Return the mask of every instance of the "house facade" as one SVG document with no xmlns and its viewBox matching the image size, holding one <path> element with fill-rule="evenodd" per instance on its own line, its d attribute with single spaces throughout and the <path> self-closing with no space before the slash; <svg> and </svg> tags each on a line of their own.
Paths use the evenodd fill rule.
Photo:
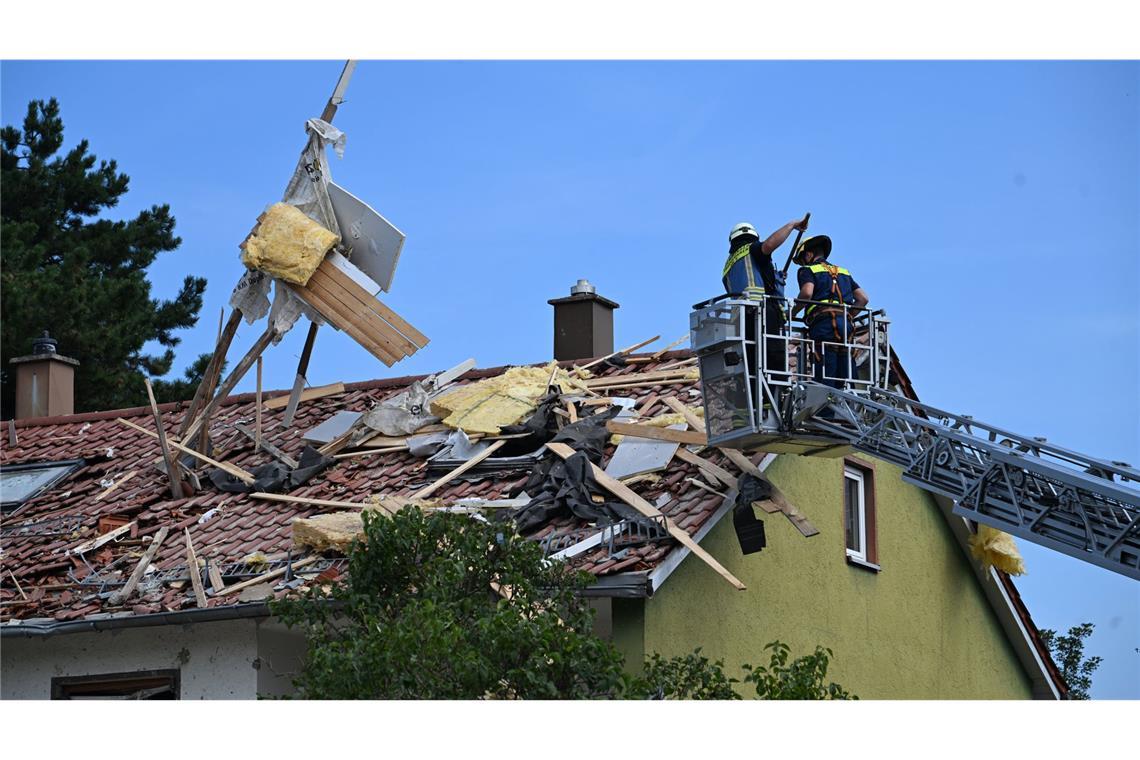
<svg viewBox="0 0 1140 760">
<path fill-rule="evenodd" d="M 141 698 L 150 699 L 248 699 L 289 694 L 306 642 L 268 615 L 267 601 L 321 578 L 323 583 L 347 569 L 344 557 L 293 546 L 292 521 L 328 510 L 321 500 L 359 503 L 374 495 L 407 496 L 435 479 L 421 459 L 389 442 L 347 457 L 287 494 L 296 500 L 284 503 L 215 488 L 202 468 L 182 499 L 171 498 L 155 439 L 136 428 L 155 426 L 149 408 L 5 421 L 9 433 L 0 444 L 0 469 L 7 485 L 0 529 L 0 697 L 7 699 Z M 762 470 L 799 514 L 795 522 L 781 512 L 763 513 L 768 545 L 758 553 L 743 556 L 731 520 L 737 490 L 706 475 L 709 467 L 738 475 L 740 463 L 711 448 L 669 458 L 650 478 L 629 480 L 629 487 L 667 516 L 748 587 L 738 591 L 683 545 L 667 536 L 623 545 L 599 541 L 597 527 L 566 512 L 527 533 L 556 556 L 592 574 L 599 633 L 611 637 L 634 667 L 649 653 L 684 654 L 697 647 L 735 674 L 741 663 L 767 663 L 763 645 L 778 638 L 800 655 L 820 644 L 835 651 L 829 676 L 862 698 L 916 699 L 1064 698 L 1066 689 L 1010 579 L 997 571 L 983 572 L 965 548 L 971 528 L 945 504 L 901 480 L 897 468 L 851 455 L 826 458 L 753 453 L 747 464 Z M 669 397 L 695 409 L 701 402 L 695 373 L 661 380 L 662 368 L 692 366 L 689 352 L 675 351 L 595 369 L 645 419 L 669 413 Z M 281 407 L 263 409 L 264 439 L 285 456 L 299 457 L 307 432 L 341 412 L 361 412 L 406 390 L 416 377 L 355 383 L 301 404 L 293 425 L 281 425 Z M 215 458 L 250 470 L 273 458 L 243 431 L 257 417 L 253 393 L 227 398 L 209 423 Z M 443 500 L 507 498 L 527 482 L 528 468 L 491 466 L 446 484 L 433 494 Z M 185 402 L 160 407 L 163 428 L 173 435 L 186 414 Z M 470 371 L 455 381 L 461 385 L 500 376 L 507 368 Z M 121 597 L 139 566 L 137 587 Z M 195 571 L 205 593 L 200 600 L 193 584 Z M 611 462 L 616 448 L 610 442 L 603 458 Z"/>
</svg>

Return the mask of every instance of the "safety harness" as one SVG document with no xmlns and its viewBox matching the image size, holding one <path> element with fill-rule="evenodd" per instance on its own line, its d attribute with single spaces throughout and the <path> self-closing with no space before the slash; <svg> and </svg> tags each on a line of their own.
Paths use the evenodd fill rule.
<svg viewBox="0 0 1140 760">
<path fill-rule="evenodd" d="M 759 286 L 756 282 L 754 269 L 750 260 L 745 263 L 744 268 L 747 280 L 747 285 L 744 289 L 743 293 L 746 297 L 759 300 L 766 294 L 762 282 Z M 723 269 L 722 276 L 727 288 L 727 278 L 730 271 L 737 263 L 750 255 L 752 243 L 747 243 L 733 250 Z"/>
</svg>

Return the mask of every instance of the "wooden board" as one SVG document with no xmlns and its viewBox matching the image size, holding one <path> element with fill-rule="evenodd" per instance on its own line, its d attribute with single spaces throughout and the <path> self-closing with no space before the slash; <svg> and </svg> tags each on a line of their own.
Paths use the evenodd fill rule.
<svg viewBox="0 0 1140 760">
<path fill-rule="evenodd" d="M 500 440 L 491 444 L 485 449 L 468 460 L 463 464 L 446 474 L 433 483 L 415 492 L 410 498 L 416 499 L 425 498 L 452 480 L 470 469 L 480 462 L 487 458 L 505 444 L 506 440 Z"/>
<path fill-rule="evenodd" d="M 354 325 L 350 319 L 346 319 L 342 314 L 339 306 L 335 308 L 323 299 L 319 291 L 307 288 L 302 288 L 286 283 L 295 293 L 318 311 L 326 321 L 348 334 L 356 342 L 387 366 L 391 366 L 397 361 L 396 357 L 384 349 L 370 336 Z"/>
<path fill-rule="evenodd" d="M 675 456 L 683 461 L 693 464 L 699 468 L 704 472 L 710 475 L 716 480 L 731 488 L 736 488 L 738 484 L 738 479 L 728 471 L 717 465 L 682 447 L 677 450 Z"/>
<path fill-rule="evenodd" d="M 591 468 L 597 483 L 645 516 L 664 519 L 670 534 L 738 590 L 745 590 L 746 586 L 696 543 L 689 534 L 678 526 L 655 507 L 619 481 L 615 480 L 591 462 Z M 547 448 L 565 460 L 574 454 L 574 450 L 562 443 L 547 443 Z"/>
<path fill-rule="evenodd" d="M 323 275 L 315 274 L 307 286 L 308 290 L 318 293 L 323 300 L 334 307 L 342 320 L 351 323 L 397 360 L 415 352 L 416 348 L 395 330 L 380 318 L 365 304 L 360 303 L 330 279 Z"/>
<path fill-rule="evenodd" d="M 184 537 L 186 552 L 187 565 L 197 605 L 200 609 L 207 607 L 207 600 L 201 578 L 201 573 L 197 563 L 197 560 L 188 528 L 184 528 Z"/>
<path fill-rule="evenodd" d="M 326 259 L 318 269 L 322 274 L 326 274 L 336 281 L 359 302 L 376 313 L 410 341 L 418 348 L 423 348 L 429 343 L 429 339 L 389 308 L 366 291 L 346 274 L 338 269 Z"/>
<path fill-rule="evenodd" d="M 252 485 L 256 481 L 252 474 L 236 465 L 218 461 L 201 453 L 170 440 L 169 445 L 174 448 L 225 471 L 233 475 L 248 485 Z M 117 422 L 158 439 L 158 434 L 134 424 L 122 418 L 116 418 Z"/>
<path fill-rule="evenodd" d="M 160 546 L 167 536 L 169 529 L 164 526 L 159 529 L 148 548 L 139 561 L 127 582 L 120 590 L 113 593 L 108 600 L 109 604 L 113 606 L 119 605 L 133 594 L 147 568 L 151 563 Z"/>
<path fill-rule="evenodd" d="M 707 444 L 707 436 L 702 432 L 676 430 L 639 424 L 622 423 L 611 420 L 606 423 L 607 432 L 633 437 L 687 444 L 694 444 L 703 445 Z"/>
<path fill-rule="evenodd" d="M 345 388 L 343 383 L 339 382 L 327 385 L 314 387 L 304 390 L 301 394 L 300 400 L 305 401 L 322 398 L 327 396 L 340 394 L 344 392 Z M 266 400 L 262 407 L 267 410 L 273 410 L 285 408 L 288 404 L 289 399 L 289 395 L 282 395 Z"/>
</svg>

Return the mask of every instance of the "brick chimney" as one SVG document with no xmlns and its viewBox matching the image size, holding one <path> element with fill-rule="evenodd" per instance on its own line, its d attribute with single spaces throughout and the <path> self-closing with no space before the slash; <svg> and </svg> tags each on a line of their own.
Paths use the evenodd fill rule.
<svg viewBox="0 0 1140 760">
<path fill-rule="evenodd" d="M 10 359 L 10 364 L 15 365 L 16 381 L 16 398 L 15 419 L 48 416 L 69 415 L 74 413 L 74 373 L 79 361 L 56 353 L 57 342 L 45 330 L 42 336 L 33 341 L 33 354 Z"/>
<path fill-rule="evenodd" d="M 570 288 L 570 296 L 547 301 L 554 306 L 554 359 L 559 360 L 571 360 L 603 356 L 613 352 L 613 311 L 620 305 L 596 294 L 596 287 L 583 278 Z"/>
</svg>

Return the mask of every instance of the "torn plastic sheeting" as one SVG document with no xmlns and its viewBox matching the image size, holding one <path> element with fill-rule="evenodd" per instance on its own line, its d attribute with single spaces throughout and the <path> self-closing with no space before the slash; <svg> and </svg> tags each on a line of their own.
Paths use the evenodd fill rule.
<svg viewBox="0 0 1140 760">
<path fill-rule="evenodd" d="M 307 121 L 305 127 L 310 137 L 284 193 L 284 202 L 296 207 L 306 215 L 337 235 L 341 234 L 328 192 L 327 185 L 331 178 L 325 150 L 326 146 L 333 145 L 339 158 L 343 157 L 344 146 L 346 138 L 343 132 L 322 120 L 313 118 Z"/>
<path fill-rule="evenodd" d="M 445 446 L 431 459 L 450 459 L 465 462 L 477 455 L 487 448 L 489 444 L 485 442 L 471 442 L 464 430 L 456 430 L 449 434 Z"/>
<path fill-rule="evenodd" d="M 441 431 L 419 435 L 411 436 L 407 439 L 408 452 L 413 456 L 421 458 L 428 458 L 440 451 L 447 442 L 449 434 Z"/>
<path fill-rule="evenodd" d="M 232 292 L 229 302 L 231 307 L 240 311 L 247 324 L 252 324 L 271 312 L 269 293 L 274 280 L 265 272 L 247 269 Z M 277 286 L 272 304 L 272 324 L 276 333 L 274 344 L 278 343 L 302 315 L 317 325 L 326 324 L 322 316 L 306 304 L 287 287 Z"/>
<path fill-rule="evenodd" d="M 209 476 L 214 485 L 221 490 L 234 493 L 245 493 L 263 491 L 272 493 L 284 490 L 291 490 L 303 484 L 335 462 L 334 458 L 322 454 L 312 447 L 307 445 L 302 452 L 297 467 L 291 471 L 281 463 L 273 462 L 257 467 L 252 473 L 255 480 L 252 485 L 245 483 L 230 473 L 216 468 L 210 471 Z"/>
<path fill-rule="evenodd" d="M 409 435 L 426 426 L 440 421 L 439 417 L 434 415 L 429 408 L 429 394 L 420 381 L 412 382 L 407 390 L 381 402 L 362 417 L 362 423 L 371 429 L 388 436 L 402 436 Z"/>
</svg>

